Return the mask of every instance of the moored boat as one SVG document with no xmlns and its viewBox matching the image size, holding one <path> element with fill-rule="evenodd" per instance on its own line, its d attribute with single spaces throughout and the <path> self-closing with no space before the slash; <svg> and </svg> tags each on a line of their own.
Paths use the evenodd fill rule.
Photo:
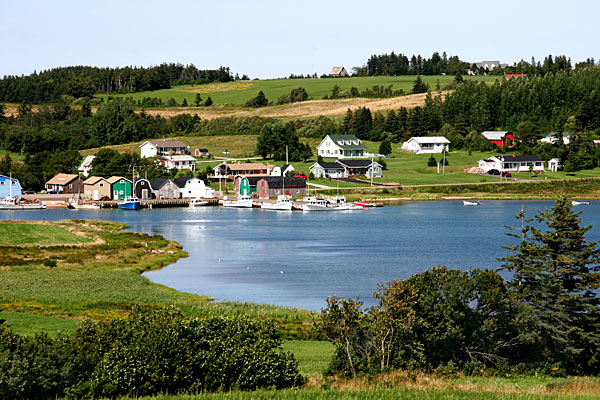
<svg viewBox="0 0 600 400">
<path fill-rule="evenodd" d="M 276 203 L 262 203 L 261 205 L 261 209 L 273 210 L 290 211 L 292 210 L 292 203 L 288 195 L 278 195 Z"/>
<path fill-rule="evenodd" d="M 25 210 L 42 209 L 46 209 L 46 205 L 42 202 L 36 203 L 24 203 L 19 201 L 18 197 L 8 196 L 1 201 L 0 202 L 0 210 Z"/>
<path fill-rule="evenodd" d="M 203 200 L 199 198 L 192 198 L 194 199 L 190 199 L 189 206 L 192 207 L 197 207 L 206 206 L 209 204 L 208 201 Z"/>
<path fill-rule="evenodd" d="M 251 197 L 247 195 L 239 195 L 236 200 L 225 200 L 223 203 L 223 207 L 227 207 L 248 208 L 252 208 L 253 204 Z"/>
<path fill-rule="evenodd" d="M 463 200 L 463 205 L 466 206 L 477 206 L 481 204 L 478 200 Z"/>
<path fill-rule="evenodd" d="M 139 199 L 135 196 L 126 196 L 123 201 L 119 203 L 117 203 L 117 207 L 121 209 L 132 210 L 136 210 L 140 208 L 140 203 Z"/>
<path fill-rule="evenodd" d="M 590 205 L 591 203 L 590 201 L 582 200 L 574 200 L 571 202 L 573 206 L 584 205 Z"/>
<path fill-rule="evenodd" d="M 324 199 L 320 199 L 313 196 L 308 196 L 304 198 L 304 202 L 302 205 L 302 211 L 332 211 L 335 209 L 332 207 L 328 207 L 328 202 Z"/>
</svg>

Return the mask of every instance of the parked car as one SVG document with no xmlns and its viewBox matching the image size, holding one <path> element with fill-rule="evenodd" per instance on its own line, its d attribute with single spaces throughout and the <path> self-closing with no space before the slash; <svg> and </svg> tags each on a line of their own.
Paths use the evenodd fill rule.
<svg viewBox="0 0 600 400">
<path fill-rule="evenodd" d="M 506 171 L 502 171 L 501 174 L 502 177 L 508 177 L 506 178 L 512 177 L 511 173 Z"/>
<path fill-rule="evenodd" d="M 295 177 L 299 177 L 305 179 L 305 180 L 308 179 L 308 176 L 304 174 L 300 173 L 293 176 Z"/>
<path fill-rule="evenodd" d="M 57 189 L 55 190 L 51 190 L 47 191 L 47 194 L 59 194 L 60 192 L 61 191 Z"/>
<path fill-rule="evenodd" d="M 36 191 L 32 189 L 29 189 L 25 190 L 21 193 L 29 195 L 36 194 Z"/>
<path fill-rule="evenodd" d="M 488 172 L 489 175 L 500 175 L 500 171 L 496 169 L 490 169 Z"/>
</svg>

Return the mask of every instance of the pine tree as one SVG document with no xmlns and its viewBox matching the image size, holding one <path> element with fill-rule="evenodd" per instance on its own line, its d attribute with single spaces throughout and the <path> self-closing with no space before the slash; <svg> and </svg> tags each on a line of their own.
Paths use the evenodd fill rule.
<svg viewBox="0 0 600 400">
<path fill-rule="evenodd" d="M 200 93 L 196 93 L 195 99 L 195 103 L 196 107 L 199 107 L 201 105 L 202 101 L 201 95 Z"/>
<path fill-rule="evenodd" d="M 187 99 L 185 97 L 182 102 L 182 107 L 187 107 L 188 105 Z"/>
<path fill-rule="evenodd" d="M 522 239 L 519 244 L 507 248 L 514 253 L 500 260 L 506 262 L 501 268 L 513 272 L 513 277 L 508 286 L 520 301 L 530 308 L 530 316 L 533 327 L 529 339 L 534 343 L 527 356 L 535 360 L 554 363 L 559 362 L 571 371 L 594 373 L 600 372 L 600 330 L 599 301 L 595 291 L 600 287 L 600 250 L 596 248 L 597 242 L 588 243 L 584 235 L 592 226 L 580 227 L 580 213 L 573 213 L 570 201 L 561 197 L 551 210 L 540 212 L 534 217 L 537 222 L 545 226 L 542 230 L 529 224 L 531 220 L 525 220 L 523 209 L 518 217 L 522 222 L 522 227 L 508 235 Z"/>
<path fill-rule="evenodd" d="M 207 107 L 212 105 L 213 103 L 213 102 L 210 96 L 209 96 L 205 102 L 204 101 L 204 106 L 206 106 Z"/>
<path fill-rule="evenodd" d="M 379 147 L 379 153 L 382 154 L 387 155 L 391 154 L 392 150 L 391 144 L 388 138 L 385 138 L 381 143 Z"/>
</svg>

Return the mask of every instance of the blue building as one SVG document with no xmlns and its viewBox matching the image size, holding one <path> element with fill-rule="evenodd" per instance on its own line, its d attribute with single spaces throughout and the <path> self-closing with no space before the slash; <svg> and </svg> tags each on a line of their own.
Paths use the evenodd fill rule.
<svg viewBox="0 0 600 400">
<path fill-rule="evenodd" d="M 11 180 L 10 178 L 6 176 L 0 175 L 0 200 L 3 199 L 11 194 L 11 185 L 12 187 L 12 197 L 16 196 L 20 198 L 22 197 L 22 189 L 18 179 L 12 177 L 12 185 L 10 184 Z"/>
</svg>

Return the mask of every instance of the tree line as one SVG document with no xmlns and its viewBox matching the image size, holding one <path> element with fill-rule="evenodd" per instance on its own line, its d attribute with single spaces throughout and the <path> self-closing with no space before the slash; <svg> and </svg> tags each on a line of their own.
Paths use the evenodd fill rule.
<svg viewBox="0 0 600 400">
<path fill-rule="evenodd" d="M 90 97 L 97 93 L 129 93 L 156 90 L 169 88 L 174 85 L 191 84 L 201 84 L 213 82 L 227 82 L 235 80 L 228 67 L 221 67 L 216 70 L 201 70 L 192 64 L 186 65 L 175 63 L 164 63 L 157 66 L 147 68 L 139 67 L 104 68 L 84 66 L 61 67 L 33 73 L 27 76 L 4 76 L 0 81 L 0 101 L 9 102 L 27 102 L 33 104 L 42 104 L 54 101 L 65 95 L 75 98 Z"/>
<path fill-rule="evenodd" d="M 557 374 L 598 374 L 600 370 L 600 301 L 597 290 L 600 286 L 600 252 L 596 242 L 587 242 L 585 236 L 590 227 L 581 227 L 580 213 L 574 213 L 570 201 L 561 197 L 551 210 L 540 211 L 535 217 L 536 224 L 525 218 L 524 207 L 517 217 L 522 226 L 508 229 L 514 245 L 505 247 L 510 252 L 503 260 L 502 270 L 511 274 L 506 282 L 498 271 L 477 269 L 462 271 L 437 267 L 409 278 L 380 285 L 374 296 L 377 305 L 365 310 L 359 300 L 331 297 L 322 311 L 322 319 L 317 324 L 322 334 L 336 345 L 335 355 L 328 373 L 340 372 L 348 376 L 385 372 L 396 369 L 481 373 L 494 370 L 503 373 L 534 370 Z"/>
</svg>

